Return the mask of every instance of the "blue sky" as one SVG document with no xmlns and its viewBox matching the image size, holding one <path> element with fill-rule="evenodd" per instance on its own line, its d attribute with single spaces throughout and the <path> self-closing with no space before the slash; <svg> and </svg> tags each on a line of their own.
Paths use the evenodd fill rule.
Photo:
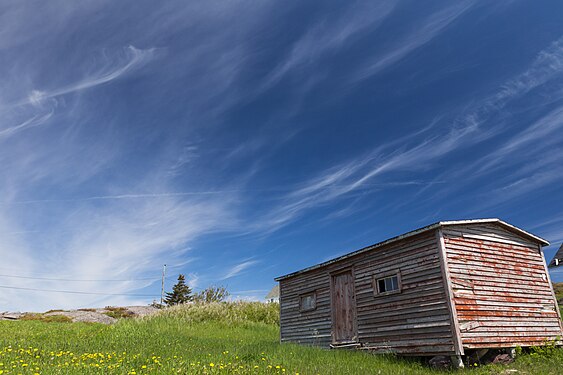
<svg viewBox="0 0 563 375">
<path fill-rule="evenodd" d="M 171 1 L 160 4 L 150 1 L 13 1 L 0 4 L 0 255 L 0 306 L 6 311 L 148 303 L 159 295 L 161 264 L 169 264 L 167 290 L 181 271 L 196 290 L 211 285 L 226 285 L 235 298 L 262 299 L 274 284 L 273 278 L 440 220 L 497 217 L 550 240 L 548 260 L 563 239 L 563 2 L 504 1 L 467 1 L 380 1 L 376 2 L 288 1 Z M 52 293 L 11 288 L 66 290 L 101 294 Z"/>
</svg>

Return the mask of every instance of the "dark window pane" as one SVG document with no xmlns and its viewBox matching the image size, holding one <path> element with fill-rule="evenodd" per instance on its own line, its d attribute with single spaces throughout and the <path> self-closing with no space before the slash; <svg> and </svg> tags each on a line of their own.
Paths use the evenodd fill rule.
<svg viewBox="0 0 563 375">
<path fill-rule="evenodd" d="M 380 279 L 379 281 L 378 279 L 378 285 L 379 293 L 382 293 L 386 291 L 385 287 L 385 283 L 384 279 Z"/>
</svg>

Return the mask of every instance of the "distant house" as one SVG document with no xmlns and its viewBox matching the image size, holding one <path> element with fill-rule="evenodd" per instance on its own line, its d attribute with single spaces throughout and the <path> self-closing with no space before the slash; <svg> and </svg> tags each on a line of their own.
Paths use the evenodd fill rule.
<svg viewBox="0 0 563 375">
<path fill-rule="evenodd" d="M 272 303 L 275 302 L 279 302 L 279 284 L 276 284 L 267 295 L 265 298 L 268 302 Z"/>
<path fill-rule="evenodd" d="M 563 264 L 563 243 L 557 252 L 554 257 L 551 261 L 549 265 L 549 267 L 555 267 L 562 266 Z"/>
<path fill-rule="evenodd" d="M 549 245 L 547 241 L 498 219 L 472 220 L 439 222 L 364 248 L 326 262 L 276 278 L 280 285 L 280 309 L 281 341 L 336 347 L 359 347 L 377 352 L 392 352 L 405 355 L 449 355 L 461 366 L 462 355 L 476 349 L 522 347 L 542 344 L 549 340 L 558 340 L 563 334 L 560 316 L 541 247 Z"/>
</svg>

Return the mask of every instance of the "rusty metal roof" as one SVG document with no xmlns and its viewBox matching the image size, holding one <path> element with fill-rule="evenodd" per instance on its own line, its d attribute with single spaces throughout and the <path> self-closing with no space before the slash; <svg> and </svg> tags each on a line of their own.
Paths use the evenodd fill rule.
<svg viewBox="0 0 563 375">
<path fill-rule="evenodd" d="M 540 237 L 536 236 L 517 227 L 507 223 L 497 218 L 490 218 L 486 219 L 480 219 L 449 221 L 443 221 L 432 224 L 406 233 L 360 249 L 344 255 L 304 269 L 275 278 L 275 281 L 279 281 L 285 279 L 316 269 L 320 268 L 362 253 L 368 251 L 375 249 L 382 246 L 411 237 L 428 231 L 434 230 L 440 227 L 458 225 L 465 225 L 491 223 L 499 225 L 510 231 L 511 231 L 540 244 L 542 246 L 548 246 L 550 242 Z"/>
</svg>

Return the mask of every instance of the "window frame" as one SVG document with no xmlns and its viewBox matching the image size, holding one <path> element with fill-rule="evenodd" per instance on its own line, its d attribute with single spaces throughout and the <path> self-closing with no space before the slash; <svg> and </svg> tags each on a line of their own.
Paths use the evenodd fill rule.
<svg viewBox="0 0 563 375">
<path fill-rule="evenodd" d="M 317 294 L 315 289 L 314 291 L 310 291 L 299 295 L 299 311 L 302 312 L 308 312 L 316 310 L 317 306 Z M 307 297 L 309 297 L 310 295 L 313 299 L 313 306 L 309 308 L 304 308 L 303 305 L 303 300 Z"/>
<path fill-rule="evenodd" d="M 395 294 L 398 294 L 402 292 L 402 287 L 401 274 L 399 270 L 378 274 L 373 275 L 372 282 L 373 289 L 375 297 L 384 296 Z M 394 277 L 396 275 L 397 279 L 398 288 L 394 290 L 382 292 L 379 291 L 379 281 L 383 279 Z"/>
</svg>

